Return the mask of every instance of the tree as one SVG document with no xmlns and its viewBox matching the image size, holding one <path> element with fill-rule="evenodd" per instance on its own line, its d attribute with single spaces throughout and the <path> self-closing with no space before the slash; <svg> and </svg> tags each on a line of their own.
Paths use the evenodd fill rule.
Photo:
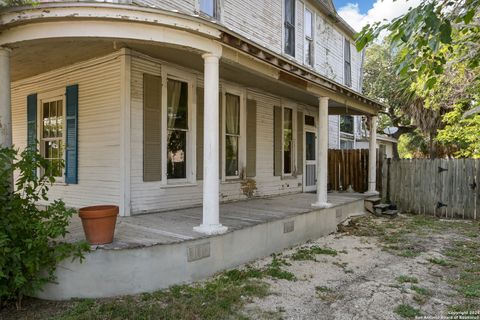
<svg viewBox="0 0 480 320">
<path fill-rule="evenodd" d="M 404 134 L 411 135 L 406 141 L 413 142 L 405 145 L 407 147 L 410 145 L 417 150 L 414 154 L 419 155 L 426 149 L 418 146 L 429 145 L 428 151 L 422 154 L 434 155 L 437 154 L 437 146 L 434 142 L 437 130 L 443 126 L 441 117 L 441 113 L 431 110 L 425 108 L 425 99 L 415 92 L 414 84 L 410 78 L 406 77 L 400 77 L 396 72 L 396 66 L 398 63 L 398 59 L 390 50 L 388 46 L 385 44 L 374 44 L 367 49 L 366 59 L 364 69 L 364 93 L 369 96 L 380 101 L 389 107 L 380 112 L 380 124 L 379 129 L 391 126 L 397 127 L 398 131 L 391 136 L 398 140 Z M 395 159 L 399 157 L 398 149 L 396 144 L 393 151 Z"/>
<path fill-rule="evenodd" d="M 391 22 L 381 22 L 366 26 L 357 37 L 356 44 L 359 51 L 383 34 L 389 33 L 385 40 L 390 52 L 394 57 L 392 64 L 398 78 L 396 84 L 403 83 L 403 91 L 410 95 L 409 106 L 411 113 L 405 112 L 398 114 L 404 122 L 415 118 L 415 124 L 429 140 L 430 157 L 434 157 L 439 149 L 444 153 L 459 156 L 474 155 L 478 147 L 476 140 L 469 135 L 480 130 L 476 117 L 461 120 L 461 114 L 477 108 L 480 103 L 478 95 L 480 76 L 479 68 L 480 62 L 480 17 L 479 10 L 480 0 L 427 0 Z M 394 100 L 388 99 L 384 102 L 394 104 L 388 109 L 398 110 Z M 387 86 L 387 91 L 392 86 L 390 82 Z M 457 135 L 462 131 L 464 135 Z"/>
</svg>

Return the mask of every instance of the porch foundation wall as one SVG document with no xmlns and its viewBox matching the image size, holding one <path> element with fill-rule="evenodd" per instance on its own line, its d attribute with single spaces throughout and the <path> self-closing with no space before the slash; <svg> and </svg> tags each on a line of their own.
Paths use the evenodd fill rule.
<svg viewBox="0 0 480 320">
<path fill-rule="evenodd" d="M 225 234 L 184 242 L 131 249 L 117 250 L 108 250 L 98 249 L 88 254 L 83 263 L 75 262 L 62 262 L 56 272 L 57 284 L 48 284 L 37 296 L 42 299 L 59 300 L 74 298 L 95 298 L 151 292 L 178 284 L 201 280 L 223 270 L 231 268 L 305 242 L 335 232 L 338 224 L 350 216 L 364 213 L 364 200 L 360 199 L 349 203 L 326 209 L 322 209 L 229 232 Z M 188 249 L 198 245 L 208 245 L 210 249 L 209 257 L 194 261 L 188 262 Z M 285 233 L 285 223 L 293 223 L 293 231 Z"/>
</svg>

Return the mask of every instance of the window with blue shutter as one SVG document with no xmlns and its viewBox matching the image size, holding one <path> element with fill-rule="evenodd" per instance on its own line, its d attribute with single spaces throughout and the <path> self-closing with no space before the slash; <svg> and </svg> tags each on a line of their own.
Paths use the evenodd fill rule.
<svg viewBox="0 0 480 320">
<path fill-rule="evenodd" d="M 32 94 L 27 97 L 27 146 L 32 150 L 36 150 L 37 146 L 36 147 L 37 137 L 37 94 Z"/>
<path fill-rule="evenodd" d="M 65 182 L 69 184 L 78 184 L 78 85 L 72 85 L 66 87 L 66 138 L 65 161 Z"/>
</svg>

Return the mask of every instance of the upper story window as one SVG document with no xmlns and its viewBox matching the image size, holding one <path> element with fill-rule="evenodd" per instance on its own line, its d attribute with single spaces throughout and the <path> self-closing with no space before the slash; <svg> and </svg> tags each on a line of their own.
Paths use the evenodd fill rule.
<svg viewBox="0 0 480 320">
<path fill-rule="evenodd" d="M 344 43 L 344 75 L 345 85 L 350 87 L 352 86 L 352 82 L 351 61 L 351 50 L 350 41 L 345 38 Z"/>
<path fill-rule="evenodd" d="M 310 66 L 313 66 L 314 62 L 314 51 L 313 32 L 314 20 L 313 12 L 307 8 L 305 9 L 304 18 L 304 23 L 305 31 L 304 29 L 305 39 L 305 47 L 304 51 L 305 63 L 306 64 Z"/>
<path fill-rule="evenodd" d="M 340 131 L 344 133 L 353 134 L 354 134 L 354 117 L 352 116 L 347 115 L 343 115 L 341 116 L 340 117 Z"/>
<path fill-rule="evenodd" d="M 287 55 L 295 56 L 295 0 L 285 0 L 284 17 L 284 28 L 285 32 L 284 37 L 284 50 Z"/>
<path fill-rule="evenodd" d="M 211 17 L 216 17 L 217 15 L 217 0 L 199 0 L 199 8 L 201 12 Z"/>
</svg>

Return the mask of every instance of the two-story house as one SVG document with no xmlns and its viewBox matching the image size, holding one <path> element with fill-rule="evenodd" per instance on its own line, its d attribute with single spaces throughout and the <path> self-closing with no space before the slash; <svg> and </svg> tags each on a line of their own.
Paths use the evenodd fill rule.
<svg viewBox="0 0 480 320">
<path fill-rule="evenodd" d="M 338 126 L 329 121 L 329 115 L 363 115 L 370 118 L 371 132 L 375 132 L 377 112 L 382 106 L 361 94 L 362 52 L 356 52 L 353 42 L 354 31 L 336 12 L 331 0 L 125 0 L 98 2 L 46 1 L 35 6 L 0 10 L 0 146 L 35 147 L 51 162 L 56 181 L 48 193 L 51 199 L 62 198 L 67 205 L 75 208 L 100 203 L 119 205 L 122 217 L 203 205 L 203 222 L 194 229 L 203 234 L 221 234 L 227 230 L 219 221 L 219 203 L 245 199 L 250 196 L 241 189 L 245 181 L 253 181 L 256 188 L 253 195 L 259 197 L 317 191 L 313 207 L 324 208 L 329 206 L 327 195 L 327 156 L 329 139 L 340 139 Z M 375 160 L 372 156 L 368 191 L 375 192 Z"/>
<path fill-rule="evenodd" d="M 258 196 L 305 191 L 323 182 L 326 147 L 321 138 L 336 139 L 334 130 L 329 130 L 327 115 L 376 115 L 379 105 L 360 94 L 362 53 L 355 50 L 353 43 L 354 31 L 336 13 L 331 0 L 298 1 L 292 0 L 263 1 L 197 0 L 180 1 L 136 0 L 124 3 L 54 2 L 42 1 L 38 6 L 5 10 L 0 14 L 2 70 L 11 69 L 7 83 L 11 83 L 11 103 L 13 144 L 20 149 L 36 143 L 43 156 L 51 161 L 58 181 L 51 191 L 51 198 L 62 197 L 69 206 L 78 207 L 95 203 L 111 203 L 120 205 L 123 216 L 208 203 L 243 199 L 239 183 L 246 178 L 255 178 Z M 350 141 L 339 137 L 342 144 Z M 318 204 L 326 201 L 323 195 Z"/>
</svg>

